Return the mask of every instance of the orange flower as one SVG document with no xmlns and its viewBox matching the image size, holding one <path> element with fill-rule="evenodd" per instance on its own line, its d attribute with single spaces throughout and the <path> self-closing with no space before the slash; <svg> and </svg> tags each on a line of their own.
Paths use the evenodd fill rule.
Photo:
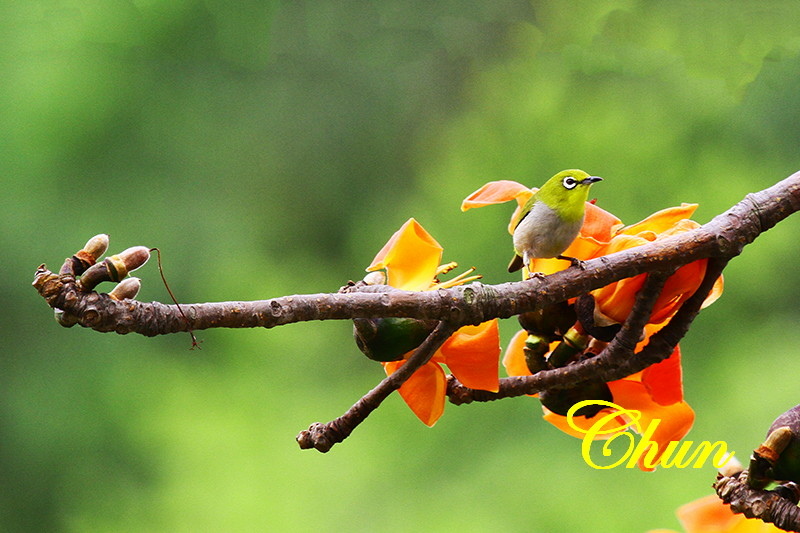
<svg viewBox="0 0 800 533">
<path fill-rule="evenodd" d="M 631 248 L 697 228 L 699 224 L 689 219 L 696 209 L 698 204 L 685 204 L 661 210 L 630 226 L 623 227 L 618 218 L 594 205 L 587 204 L 587 219 L 574 243 L 563 254 L 586 260 Z M 662 323 L 672 317 L 686 299 L 696 291 L 705 274 L 707 260 L 699 260 L 679 268 L 667 281 L 654 306 L 650 320 L 651 323 Z M 624 322 L 631 310 L 638 291 L 644 283 L 647 274 L 630 277 L 592 291 L 596 304 L 595 313 L 597 322 L 601 325 Z M 567 268 L 568 263 L 554 259 L 537 259 L 534 264 L 537 271 L 548 273 Z M 704 303 L 704 307 L 714 302 L 722 293 L 723 282 L 721 276 Z"/>
<path fill-rule="evenodd" d="M 777 533 L 783 531 L 772 524 L 766 523 L 758 519 L 749 519 L 741 514 L 734 514 L 728 505 L 724 504 L 716 495 L 709 495 L 679 507 L 676 513 L 686 533 Z M 677 533 L 671 530 L 652 530 L 647 533 Z"/>
<path fill-rule="evenodd" d="M 440 348 L 427 363 L 417 370 L 399 389 L 400 395 L 422 422 L 432 427 L 443 412 L 445 403 L 446 377 L 441 365 L 445 365 L 467 387 L 495 392 L 499 389 L 498 372 L 498 362 L 500 351 L 498 321 L 496 319 L 474 326 L 465 326 L 456 331 Z M 385 270 L 388 285 L 404 290 L 422 291 L 455 286 L 478 278 L 479 276 L 466 277 L 472 270 L 443 283 L 435 278 L 457 267 L 456 262 L 440 266 L 443 249 L 415 219 L 411 218 L 394 234 L 373 260 L 367 271 Z M 388 376 L 403 365 L 412 352 L 408 352 L 401 360 L 382 363 Z"/>
<path fill-rule="evenodd" d="M 689 219 L 696 209 L 698 204 L 687 204 L 662 210 L 633 225 L 625 227 L 617 217 L 591 203 L 587 203 L 583 226 L 576 240 L 563 252 L 564 256 L 587 260 L 610 254 L 661 239 L 696 228 L 699 224 Z M 699 260 L 682 267 L 668 279 L 654 307 L 650 323 L 661 323 L 669 319 L 696 290 L 704 277 L 707 260 Z M 647 274 L 641 274 L 592 291 L 595 301 L 595 322 L 601 326 L 624 322 L 632 307 L 637 293 L 643 284 Z M 462 210 L 514 200 L 519 203 L 508 231 L 513 233 L 514 224 L 524 202 L 536 191 L 516 182 L 506 180 L 489 182 L 462 202 Z M 549 274 L 567 268 L 570 262 L 556 259 L 535 259 L 532 264 L 533 271 Z M 721 276 L 703 305 L 708 306 L 720 296 L 723 285 Z"/>
<path fill-rule="evenodd" d="M 694 421 L 694 411 L 683 399 L 682 375 L 680 363 L 680 350 L 677 346 L 669 358 L 642 371 L 620 380 L 613 381 L 608 383 L 615 404 L 625 409 L 639 411 L 641 415 L 640 426 L 646 428 L 653 419 L 660 419 L 660 424 L 650 440 L 657 443 L 659 451 L 663 452 L 670 441 L 678 441 L 687 434 Z M 530 375 L 525 359 L 523 349 L 528 333 L 524 329 L 515 335 L 507 349 L 502 362 L 509 376 Z M 544 419 L 566 433 L 581 439 L 586 435 L 570 428 L 566 417 L 552 412 L 543 406 Z M 583 430 L 587 430 L 599 419 L 612 412 L 610 409 L 604 409 L 590 418 L 579 416 L 572 418 L 573 422 Z M 639 344 L 638 349 L 648 342 L 649 336 L 661 327 L 649 325 L 646 328 L 646 339 Z M 628 421 L 621 416 L 616 427 L 624 431 Z M 639 469 L 650 471 L 654 468 L 644 465 L 644 455 L 638 462 Z M 607 433 L 603 438 L 610 438 L 615 433 Z M 660 453 L 653 458 L 653 462 L 658 461 Z M 557 343 L 552 343 L 551 349 L 555 347 Z M 615 428 L 603 427 L 609 431 Z"/>
</svg>

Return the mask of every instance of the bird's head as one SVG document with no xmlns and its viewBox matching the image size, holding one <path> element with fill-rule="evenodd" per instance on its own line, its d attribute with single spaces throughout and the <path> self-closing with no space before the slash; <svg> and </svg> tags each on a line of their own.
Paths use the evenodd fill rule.
<svg viewBox="0 0 800 533">
<path fill-rule="evenodd" d="M 583 216 L 590 186 L 603 179 L 599 177 L 590 175 L 584 171 L 576 169 L 570 169 L 559 172 L 547 181 L 536 194 L 537 198 L 559 214 L 566 221 L 578 220 Z"/>
</svg>

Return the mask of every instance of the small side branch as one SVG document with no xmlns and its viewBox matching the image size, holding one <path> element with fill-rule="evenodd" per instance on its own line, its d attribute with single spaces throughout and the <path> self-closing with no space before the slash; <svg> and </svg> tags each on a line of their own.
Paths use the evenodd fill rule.
<svg viewBox="0 0 800 533">
<path fill-rule="evenodd" d="M 456 329 L 451 325 L 441 321 L 423 343 L 417 348 L 412 356 L 396 371 L 386 378 L 377 386 L 365 395 L 344 414 L 328 423 L 314 423 L 295 438 L 302 449 L 314 448 L 323 453 L 329 451 L 331 447 L 347 438 L 358 425 L 362 422 L 393 392 L 401 387 L 416 370 L 429 361 L 438 348 L 445 342 Z"/>
</svg>

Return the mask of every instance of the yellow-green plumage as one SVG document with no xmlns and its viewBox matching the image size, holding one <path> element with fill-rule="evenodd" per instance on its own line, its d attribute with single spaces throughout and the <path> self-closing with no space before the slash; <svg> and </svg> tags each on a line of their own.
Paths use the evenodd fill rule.
<svg viewBox="0 0 800 533">
<path fill-rule="evenodd" d="M 558 173 L 548 180 L 526 203 L 521 211 L 513 233 L 515 255 L 509 266 L 509 272 L 513 272 L 525 266 L 529 266 L 532 259 L 560 257 L 577 236 L 582 226 L 590 185 L 603 179 L 577 169 L 569 169 Z"/>
</svg>

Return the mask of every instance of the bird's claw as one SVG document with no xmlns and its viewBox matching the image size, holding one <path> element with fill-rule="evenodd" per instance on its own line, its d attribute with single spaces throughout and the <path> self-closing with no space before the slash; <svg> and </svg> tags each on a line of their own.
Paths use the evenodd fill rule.
<svg viewBox="0 0 800 533">
<path fill-rule="evenodd" d="M 581 269 L 581 270 L 585 270 L 586 266 L 584 261 L 574 257 L 559 255 L 557 259 L 565 260 L 569 261 L 572 267 L 577 267 Z"/>
</svg>

